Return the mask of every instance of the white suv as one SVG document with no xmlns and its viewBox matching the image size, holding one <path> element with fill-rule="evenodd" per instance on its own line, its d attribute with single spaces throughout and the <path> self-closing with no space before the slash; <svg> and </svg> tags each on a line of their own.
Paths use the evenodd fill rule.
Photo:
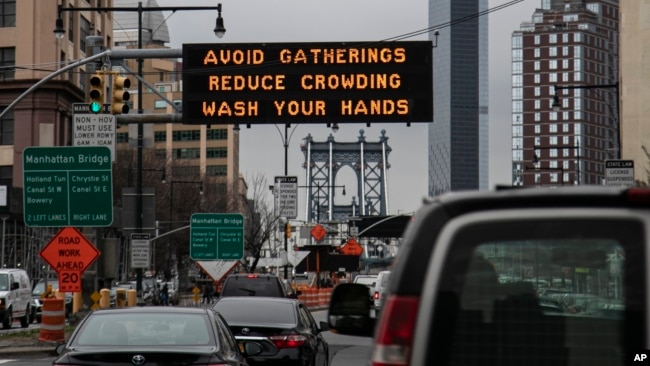
<svg viewBox="0 0 650 366">
<path fill-rule="evenodd" d="M 31 306 L 32 302 L 31 289 L 31 282 L 26 271 L 20 269 L 0 268 L 0 320 L 4 329 L 12 328 L 13 319 L 19 319 L 22 327 L 24 328 L 28 327 L 31 320 Z"/>
<path fill-rule="evenodd" d="M 384 301 L 390 278 L 390 271 L 381 271 L 378 275 L 375 284 L 372 295 L 373 295 L 374 307 L 376 311 L 380 311 L 382 307 L 383 301 Z"/>
</svg>

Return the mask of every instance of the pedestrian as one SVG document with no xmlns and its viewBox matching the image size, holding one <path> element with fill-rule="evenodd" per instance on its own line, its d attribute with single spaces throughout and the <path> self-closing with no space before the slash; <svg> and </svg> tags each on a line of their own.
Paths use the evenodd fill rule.
<svg viewBox="0 0 650 366">
<path fill-rule="evenodd" d="M 205 284 L 203 288 L 203 303 L 206 304 L 210 304 L 212 303 L 213 291 L 213 285 L 211 284 Z"/>
<path fill-rule="evenodd" d="M 168 287 L 167 283 L 165 283 L 162 288 L 161 293 L 161 301 L 160 301 L 162 306 L 168 306 L 169 304 L 169 294 Z"/>
</svg>

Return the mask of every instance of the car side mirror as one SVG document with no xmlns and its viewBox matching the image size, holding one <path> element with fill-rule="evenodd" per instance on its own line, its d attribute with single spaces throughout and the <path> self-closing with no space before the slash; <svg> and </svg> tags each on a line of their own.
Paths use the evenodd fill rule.
<svg viewBox="0 0 650 366">
<path fill-rule="evenodd" d="M 368 295 L 368 289 L 366 285 L 348 283 L 346 284 L 340 284 L 333 289 L 328 314 L 328 324 L 330 329 L 337 333 L 350 335 L 373 337 L 376 319 L 370 317 L 370 311 L 372 303 Z"/>
</svg>

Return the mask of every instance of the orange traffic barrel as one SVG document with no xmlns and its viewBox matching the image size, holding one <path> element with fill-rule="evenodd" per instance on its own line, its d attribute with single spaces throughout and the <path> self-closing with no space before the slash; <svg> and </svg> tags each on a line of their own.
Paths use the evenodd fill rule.
<svg viewBox="0 0 650 366">
<path fill-rule="evenodd" d="M 323 306 L 327 304 L 329 299 L 328 294 L 327 288 L 320 288 L 318 294 L 318 306 Z"/>
<path fill-rule="evenodd" d="M 38 340 L 42 341 L 61 342 L 65 341 L 64 330 L 65 318 L 64 299 L 50 298 L 43 299 L 41 322 L 42 321 Z"/>
<path fill-rule="evenodd" d="M 316 288 L 310 288 L 308 289 L 307 300 L 307 306 L 310 307 L 316 307 L 318 304 L 318 289 Z"/>
</svg>

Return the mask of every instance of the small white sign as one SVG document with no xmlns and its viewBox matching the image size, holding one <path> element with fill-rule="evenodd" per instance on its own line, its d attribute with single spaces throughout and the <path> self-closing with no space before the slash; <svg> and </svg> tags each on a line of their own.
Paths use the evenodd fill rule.
<svg viewBox="0 0 650 366">
<path fill-rule="evenodd" d="M 630 187 L 634 186 L 634 160 L 607 160 L 605 163 L 605 184 L 608 186 L 617 186 Z"/>
<path fill-rule="evenodd" d="M 73 146 L 106 146 L 110 149 L 112 161 L 115 161 L 116 128 L 116 116 L 109 114 L 73 114 Z"/>
<path fill-rule="evenodd" d="M 131 234 L 131 268 L 149 268 L 151 260 L 150 245 L 150 238 L 148 234 Z"/>
<path fill-rule="evenodd" d="M 275 212 L 276 216 L 281 216 L 290 219 L 294 219 L 297 217 L 298 207 L 298 179 L 294 176 L 276 176 L 274 182 Z"/>
</svg>

